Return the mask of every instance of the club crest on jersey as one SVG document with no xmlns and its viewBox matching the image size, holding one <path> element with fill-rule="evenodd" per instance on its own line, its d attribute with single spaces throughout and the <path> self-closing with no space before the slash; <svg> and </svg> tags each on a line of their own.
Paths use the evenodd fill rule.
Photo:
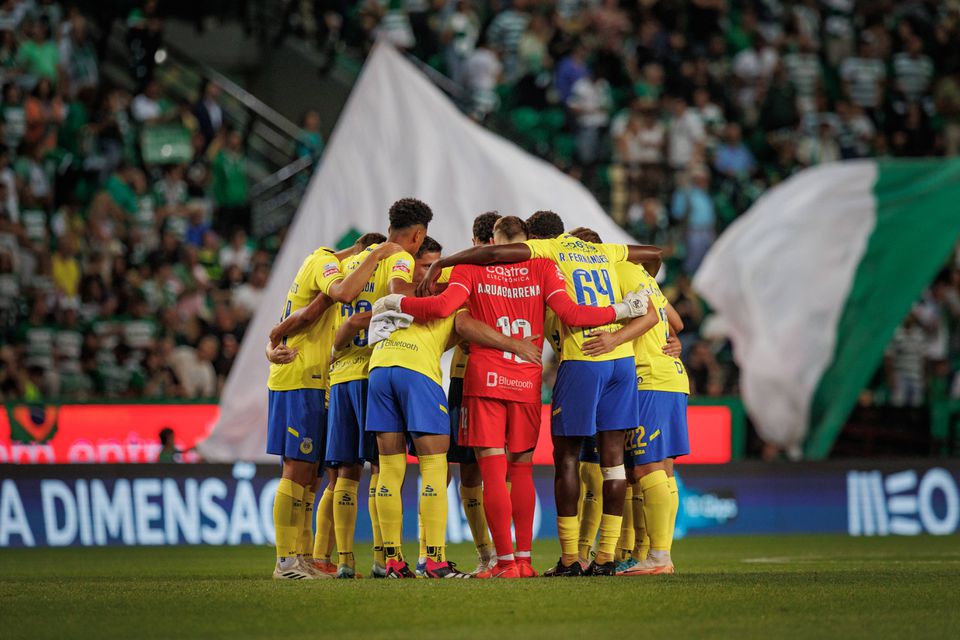
<svg viewBox="0 0 960 640">
<path fill-rule="evenodd" d="M 324 264 L 322 273 L 324 278 L 330 277 L 339 273 L 339 266 L 335 263 L 329 263 L 325 265 Z"/>
<path fill-rule="evenodd" d="M 313 450 L 313 443 L 312 438 L 306 437 L 301 442 L 299 448 L 301 453 L 305 455 L 309 455 Z"/>
<path fill-rule="evenodd" d="M 411 265 L 409 261 L 405 259 L 400 259 L 395 262 L 392 268 L 393 272 L 400 271 L 408 274 L 411 273 Z"/>
</svg>

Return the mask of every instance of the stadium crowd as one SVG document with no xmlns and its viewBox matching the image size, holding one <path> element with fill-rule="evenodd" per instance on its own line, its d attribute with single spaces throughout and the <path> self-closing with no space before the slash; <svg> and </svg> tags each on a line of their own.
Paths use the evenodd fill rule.
<svg viewBox="0 0 960 640">
<path fill-rule="evenodd" d="M 841 158 L 958 154 L 960 147 L 960 9 L 955 2 L 818 0 L 641 0 L 634 2 L 571 0 L 371 0 L 359 3 L 329 2 L 303 3 L 326 50 L 366 49 L 376 37 L 386 37 L 452 78 L 462 88 L 460 98 L 473 116 L 584 181 L 636 240 L 666 249 L 664 290 L 684 319 L 685 356 L 693 389 L 699 395 L 736 394 L 737 374 L 729 343 L 712 330 L 708 311 L 691 286 L 691 276 L 718 234 L 768 188 L 806 166 Z M 0 398 L 208 397 L 217 395 L 261 292 L 279 239 L 249 238 L 244 230 L 249 214 L 242 136 L 225 128 L 217 85 L 207 85 L 195 103 L 171 101 L 152 77 L 154 53 L 162 40 L 163 22 L 156 2 L 145 2 L 127 18 L 130 75 L 137 90 L 118 89 L 101 79 L 99 55 L 83 15 L 52 0 L 14 0 L 0 5 L 0 79 L 2 83 L 0 175 Z M 915 403 L 928 389 L 960 396 L 960 259 L 951 261 L 893 340 L 887 363 L 865 401 Z M 190 130 L 191 154 L 181 164 L 145 165 L 140 137 L 150 126 L 174 122 Z M 300 152 L 318 153 L 322 146 L 313 116 Z"/>
<path fill-rule="evenodd" d="M 126 35 L 132 91 L 108 83 L 101 75 L 101 61 L 86 17 L 51 0 L 4 2 L 0 8 L 0 81 L 2 88 L 0 143 L 0 368 L 0 399 L 172 398 L 216 397 L 238 349 L 247 322 L 259 304 L 272 256 L 247 236 L 248 181 L 241 135 L 227 128 L 217 85 L 207 84 L 195 103 L 171 101 L 153 78 L 154 54 L 162 40 L 162 22 L 152 1 L 130 13 Z M 188 153 L 173 164 L 146 161 L 147 132 L 173 124 L 187 133 Z"/>
<path fill-rule="evenodd" d="M 443 72 L 463 89 L 472 115 L 585 182 L 614 218 L 640 242 L 666 247 L 665 291 L 684 318 L 687 365 L 694 392 L 701 395 L 737 394 L 737 374 L 728 343 L 702 322 L 710 316 L 689 281 L 718 234 L 770 187 L 806 167 L 834 160 L 869 157 L 957 156 L 960 143 L 960 4 L 934 1 L 772 0 L 566 0 L 420 1 L 384 3 L 370 0 L 355 11 L 327 17 L 327 24 L 345 24 L 344 37 L 362 37 L 361 47 L 382 36 Z M 863 401 L 917 405 L 931 393 L 960 395 L 960 251 L 919 302 L 891 344 L 887 361 Z"/>
</svg>

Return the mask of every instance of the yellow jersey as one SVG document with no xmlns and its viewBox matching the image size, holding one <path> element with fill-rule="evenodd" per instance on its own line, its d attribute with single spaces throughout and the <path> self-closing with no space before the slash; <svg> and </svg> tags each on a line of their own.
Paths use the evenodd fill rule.
<svg viewBox="0 0 960 640">
<path fill-rule="evenodd" d="M 424 374 L 438 384 L 442 386 L 442 373 L 440 367 L 440 359 L 454 330 L 456 313 L 448 317 L 424 323 L 413 322 L 409 327 L 395 330 L 388 338 L 379 342 L 374 346 L 369 365 L 371 369 L 378 367 L 401 367 Z"/>
<path fill-rule="evenodd" d="M 562 330 L 560 321 L 555 312 L 548 308 L 545 310 L 544 321 L 544 337 L 552 347 L 557 355 L 558 361 L 562 360 Z"/>
<path fill-rule="evenodd" d="M 336 309 L 332 307 L 326 310 L 321 318 L 304 332 L 284 338 L 284 344 L 297 350 L 295 358 L 290 364 L 271 364 L 268 385 L 270 390 L 281 391 L 307 388 L 328 389 L 328 370 L 329 356 L 333 341 Z M 339 261 L 331 249 L 323 247 L 316 250 L 304 260 L 289 290 L 281 316 L 281 322 L 292 313 L 308 305 L 319 293 L 328 294 L 332 285 L 343 278 Z"/>
<path fill-rule="evenodd" d="M 452 358 L 450 368 L 450 378 L 464 378 L 466 368 L 468 360 L 468 354 L 464 352 L 462 348 L 459 345 L 455 347 Z"/>
<path fill-rule="evenodd" d="M 581 305 L 598 306 L 611 305 L 621 300 L 621 287 L 614 265 L 626 261 L 628 254 L 626 245 L 612 244 L 598 244 L 585 242 L 569 234 L 564 234 L 556 238 L 530 240 L 525 243 L 530 249 L 532 258 L 545 258 L 555 261 L 564 277 L 568 294 Z M 622 327 L 618 322 L 587 330 L 561 325 L 562 347 L 560 354 L 562 360 L 605 361 L 634 356 L 632 344 L 621 345 L 609 353 L 598 356 L 588 356 L 582 353 L 582 345 L 589 337 L 589 332 L 597 330 L 613 332 Z"/>
<path fill-rule="evenodd" d="M 355 313 L 368 312 L 372 310 L 373 303 L 390 292 L 390 281 L 396 278 L 410 284 L 413 278 L 414 258 L 407 251 L 402 251 L 380 261 L 359 296 L 350 303 L 341 303 L 336 314 L 336 327 L 339 328 L 347 318 Z M 346 349 L 333 362 L 330 369 L 330 385 L 367 378 L 371 349 L 368 345 L 368 330 L 361 330 Z M 359 265 L 378 245 L 374 244 L 357 254 L 343 261 L 340 270 L 344 276 L 356 269 Z"/>
<path fill-rule="evenodd" d="M 666 309 L 668 301 L 661 291 L 655 279 L 641 266 L 627 262 L 616 264 L 616 270 L 619 277 L 622 294 L 639 289 L 645 289 L 649 296 L 648 313 L 657 313 L 659 323 L 635 340 L 634 345 L 636 352 L 636 370 L 638 382 L 638 390 L 650 390 L 674 392 L 689 394 L 689 380 L 682 361 L 662 353 L 670 334 Z"/>
</svg>

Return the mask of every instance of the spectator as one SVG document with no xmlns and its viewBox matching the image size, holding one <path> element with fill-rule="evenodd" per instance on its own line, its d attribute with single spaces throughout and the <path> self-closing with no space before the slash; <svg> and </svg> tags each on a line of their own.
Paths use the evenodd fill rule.
<svg viewBox="0 0 960 640">
<path fill-rule="evenodd" d="M 705 167 L 697 166 L 690 170 L 689 181 L 678 179 L 678 187 L 674 192 L 671 204 L 671 216 L 685 226 L 686 257 L 684 263 L 684 268 L 687 273 L 695 273 L 716 237 L 716 216 L 713 203 L 708 191 L 709 175 Z"/>
<path fill-rule="evenodd" d="M 78 244 L 76 237 L 72 235 L 67 235 L 59 239 L 56 251 L 52 257 L 52 274 L 54 282 L 59 293 L 66 298 L 74 298 L 78 295 L 81 276 L 81 268 L 77 258 Z"/>
<path fill-rule="evenodd" d="M 748 177 L 756 170 L 756 163 L 753 155 L 743 142 L 740 126 L 735 123 L 729 123 L 725 129 L 723 142 L 717 148 L 713 167 L 723 176 L 729 178 L 740 179 Z"/>
<path fill-rule="evenodd" d="M 465 85 L 465 65 L 475 50 L 480 32 L 480 21 L 470 0 L 459 0 L 454 10 L 447 18 L 444 24 L 441 39 L 445 44 L 444 51 L 447 68 L 451 78 L 458 84 Z"/>
<path fill-rule="evenodd" d="M 562 58 L 557 65 L 554 85 L 560 101 L 565 104 L 568 102 L 573 92 L 574 87 L 578 81 L 589 76 L 589 70 L 586 63 L 587 49 L 581 42 L 576 42 L 569 54 Z"/>
<path fill-rule="evenodd" d="M 249 228 L 248 185 L 246 158 L 243 152 L 243 139 L 240 133 L 236 131 L 227 132 L 224 146 L 213 160 L 212 169 L 214 199 L 217 206 L 217 226 L 222 230 L 236 227 Z"/>
<path fill-rule="evenodd" d="M 61 69 L 61 77 L 64 82 L 63 93 L 70 97 L 75 97 L 84 89 L 97 89 L 99 85 L 99 67 L 96 51 L 88 33 L 87 23 L 83 15 L 77 14 L 70 18 L 69 31 L 60 39 L 59 50 L 59 61 Z"/>
<path fill-rule="evenodd" d="M 925 331 L 918 321 L 916 310 L 911 310 L 903 324 L 897 329 L 885 355 L 885 366 L 887 381 L 891 391 L 890 401 L 893 406 L 901 407 L 905 406 L 914 407 L 919 406 L 924 402 L 926 395 L 926 360 L 925 356 L 926 342 Z"/>
<path fill-rule="evenodd" d="M 467 60 L 464 69 L 464 80 L 472 100 L 471 110 L 474 118 L 481 121 L 497 107 L 499 100 L 496 93 L 496 88 L 502 76 L 503 70 L 498 51 L 482 41 Z"/>
<path fill-rule="evenodd" d="M 858 56 L 848 58 L 841 63 L 840 72 L 843 83 L 844 93 L 852 103 L 864 109 L 874 122 L 878 124 L 880 120 L 880 111 L 886 76 L 886 68 L 882 60 L 877 57 L 875 40 L 868 32 L 861 40 Z"/>
<path fill-rule="evenodd" d="M 24 108 L 22 92 L 17 84 L 9 81 L 3 88 L 2 110 L 3 128 L 3 140 L 8 149 L 14 150 L 18 148 L 26 131 L 26 113 Z"/>
<path fill-rule="evenodd" d="M 504 74 L 508 81 L 513 81 L 519 78 L 518 51 L 521 38 L 531 18 L 526 11 L 527 0 L 512 0 L 511 7 L 498 13 L 489 26 L 487 32 L 487 39 L 492 46 L 503 53 Z"/>
<path fill-rule="evenodd" d="M 26 76 L 25 82 L 30 88 L 41 79 L 47 79 L 52 85 L 58 81 L 59 53 L 58 47 L 51 37 L 51 26 L 47 18 L 41 18 L 31 29 L 31 38 L 21 44 L 17 56 L 18 65 Z"/>
<path fill-rule="evenodd" d="M 202 98 L 194 105 L 192 113 L 196 118 L 203 141 L 202 151 L 206 150 L 215 137 L 219 134 L 225 123 L 223 110 L 219 103 L 221 89 L 217 84 L 208 80 L 203 86 L 201 92 Z"/>
<path fill-rule="evenodd" d="M 812 41 L 801 39 L 798 51 L 787 54 L 783 59 L 783 67 L 795 91 L 796 99 L 796 109 L 801 112 L 807 112 L 815 108 L 815 97 L 820 81 L 821 72 L 819 59 L 816 54 Z"/>
<path fill-rule="evenodd" d="M 26 126 L 22 141 L 27 145 L 39 147 L 43 153 L 53 149 L 56 145 L 59 128 L 65 117 L 67 111 L 62 101 L 54 91 L 50 81 L 42 77 L 36 84 L 30 96 L 26 101 L 24 107 Z"/>
<path fill-rule="evenodd" d="M 567 106 L 576 118 L 577 128 L 577 152 L 581 163 L 586 166 L 591 166 L 596 162 L 600 153 L 601 135 L 609 124 L 612 103 L 609 84 L 597 75 L 594 70 L 590 70 L 589 74 L 577 81 L 567 102 Z"/>
<path fill-rule="evenodd" d="M 224 268 L 235 266 L 239 268 L 241 273 L 248 271 L 249 269 L 252 256 L 252 250 L 247 241 L 247 235 L 243 229 L 236 229 L 231 236 L 230 243 L 221 249 L 219 255 L 220 265 Z"/>
<path fill-rule="evenodd" d="M 797 150 L 797 158 L 804 166 L 812 166 L 823 163 L 841 160 L 841 150 L 836 140 L 836 129 L 830 126 L 829 122 L 825 120 L 820 123 L 816 133 L 805 135 L 799 143 Z"/>
<path fill-rule="evenodd" d="M 218 392 L 217 377 L 212 362 L 217 358 L 219 347 L 218 339 L 211 335 L 206 335 L 200 340 L 196 349 L 188 346 L 181 346 L 174 349 L 170 356 L 171 366 L 183 389 L 186 398 L 213 398 Z"/>
<path fill-rule="evenodd" d="M 917 36 L 911 33 L 905 40 L 903 50 L 894 55 L 892 64 L 894 80 L 894 88 L 904 96 L 907 101 L 916 101 L 928 96 L 933 78 L 934 68 L 933 62 L 923 52 L 923 41 Z"/>
<path fill-rule="evenodd" d="M 249 281 L 241 284 L 234 290 L 232 300 L 234 305 L 244 320 L 249 319 L 261 305 L 269 273 L 267 268 L 262 266 L 253 268 Z"/>
<path fill-rule="evenodd" d="M 671 111 L 667 126 L 668 143 L 667 152 L 667 161 L 672 171 L 684 171 L 688 169 L 692 162 L 702 160 L 706 139 L 706 133 L 703 123 L 697 113 L 689 108 L 685 99 L 679 95 L 666 99 Z"/>
<path fill-rule="evenodd" d="M 301 120 L 302 133 L 298 139 L 296 151 L 298 157 L 309 157 L 315 159 L 319 158 L 324 148 L 324 144 L 320 129 L 321 122 L 319 113 L 315 110 L 308 110 L 303 116 Z"/>
<path fill-rule="evenodd" d="M 131 113 L 133 117 L 138 123 L 145 124 L 153 124 L 162 120 L 169 106 L 162 97 L 160 86 L 156 80 L 149 80 L 144 87 L 143 92 L 135 96 L 131 104 Z"/>
</svg>

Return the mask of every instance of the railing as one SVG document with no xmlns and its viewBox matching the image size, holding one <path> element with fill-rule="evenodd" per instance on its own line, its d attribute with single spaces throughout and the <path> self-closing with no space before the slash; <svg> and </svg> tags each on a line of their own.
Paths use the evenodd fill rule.
<svg viewBox="0 0 960 640">
<path fill-rule="evenodd" d="M 211 81 L 223 89 L 219 102 L 223 111 L 225 124 L 243 134 L 248 176 L 251 182 L 250 199 L 254 236 L 269 235 L 290 221 L 295 213 L 306 186 L 315 158 L 297 155 L 297 144 L 303 133 L 302 129 L 227 77 L 171 44 L 164 42 L 165 59 L 155 67 L 154 76 L 171 100 L 193 103 L 198 100 L 203 87 Z M 117 66 L 125 68 L 128 55 L 122 26 L 118 24 L 110 35 L 108 55 Z M 114 80 L 131 84 L 130 78 L 116 73 Z"/>
</svg>

